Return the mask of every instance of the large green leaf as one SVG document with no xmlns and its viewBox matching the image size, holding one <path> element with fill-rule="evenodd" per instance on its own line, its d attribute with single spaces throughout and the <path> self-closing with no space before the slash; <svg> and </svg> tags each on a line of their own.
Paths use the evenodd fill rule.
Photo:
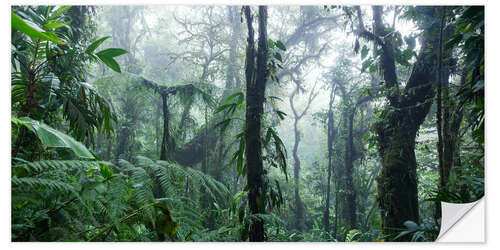
<svg viewBox="0 0 500 250">
<path fill-rule="evenodd" d="M 72 6 L 61 6 L 57 8 L 49 17 L 50 20 L 56 19 L 58 17 L 69 10 Z"/>
<path fill-rule="evenodd" d="M 98 55 L 106 57 L 116 57 L 127 53 L 129 52 L 123 49 L 117 48 L 109 48 L 104 50 L 103 50 L 96 53 L 96 55 Z"/>
<path fill-rule="evenodd" d="M 276 43 L 276 46 L 280 49 L 284 51 L 286 51 L 286 47 L 279 39 Z"/>
<path fill-rule="evenodd" d="M 95 158 L 91 152 L 81 143 L 77 141 L 72 137 L 53 128 L 47 125 L 42 122 L 26 117 L 17 118 L 12 116 L 12 123 L 16 124 L 19 126 L 23 126 L 27 128 L 34 133 L 35 133 L 42 143 L 44 145 L 48 147 L 59 147 L 68 148 L 72 150 L 77 156 L 84 158 L 94 159 Z"/>
<path fill-rule="evenodd" d="M 116 48 L 110 48 L 97 52 L 95 55 L 104 63 L 113 70 L 121 74 L 121 70 L 119 65 L 113 57 L 119 56 L 128 53 L 127 51 L 122 49 Z"/>
<path fill-rule="evenodd" d="M 105 36 L 107 37 L 103 37 L 95 41 L 91 44 L 89 45 L 85 51 L 87 53 L 92 54 L 98 46 L 99 46 L 106 40 L 112 36 Z"/>
<path fill-rule="evenodd" d="M 43 26 L 47 29 L 56 29 L 64 26 L 67 24 L 63 23 L 51 22 L 52 23 L 48 23 Z"/>
<path fill-rule="evenodd" d="M 101 61 L 105 64 L 110 68 L 115 71 L 119 73 L 121 73 L 121 70 L 119 64 L 114 59 L 110 57 L 106 57 L 98 55 L 97 55 Z"/>
<path fill-rule="evenodd" d="M 61 41 L 56 35 L 50 32 L 45 32 L 45 31 L 34 24 L 29 24 L 21 18 L 14 13 L 11 13 L 11 22 L 12 28 L 17 30 L 29 36 L 33 39 L 38 39 L 46 41 L 49 41 L 60 44 L 65 44 L 65 42 Z"/>
</svg>

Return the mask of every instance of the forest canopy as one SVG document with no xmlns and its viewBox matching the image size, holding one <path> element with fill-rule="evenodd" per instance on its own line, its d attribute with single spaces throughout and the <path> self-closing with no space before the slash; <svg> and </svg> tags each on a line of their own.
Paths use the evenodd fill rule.
<svg viewBox="0 0 500 250">
<path fill-rule="evenodd" d="M 484 6 L 169 6 L 31 6 L 11 6 L 11 241 L 137 241 L 142 242 L 185 241 L 322 241 L 327 242 L 434 241 L 439 234 L 442 216 L 440 202 L 462 203 L 476 201 L 484 195 Z"/>
</svg>

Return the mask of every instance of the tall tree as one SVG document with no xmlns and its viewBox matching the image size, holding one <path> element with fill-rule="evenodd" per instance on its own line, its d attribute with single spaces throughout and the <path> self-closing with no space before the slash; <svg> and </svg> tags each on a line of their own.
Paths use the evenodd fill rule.
<svg viewBox="0 0 500 250">
<path fill-rule="evenodd" d="M 268 55 L 267 26 L 267 6 L 259 6 L 258 23 L 259 32 L 258 43 L 258 48 L 256 51 L 254 39 L 253 19 L 249 5 L 244 7 L 245 17 L 247 22 L 248 34 L 246 56 L 246 67 L 245 71 L 246 81 L 246 126 L 245 130 L 247 175 L 248 195 L 249 206 L 251 214 L 258 214 L 265 213 L 265 205 L 262 201 L 265 192 L 263 183 L 264 175 L 262 156 L 261 125 L 266 84 L 269 76 L 269 72 L 267 68 Z M 264 241 L 264 221 L 261 219 L 254 219 L 250 226 L 249 235 L 250 241 Z"/>
<path fill-rule="evenodd" d="M 373 6 L 373 33 L 364 28 L 360 6 L 355 9 L 358 15 L 358 28 L 356 32 L 359 36 L 375 43 L 379 49 L 380 59 L 380 67 L 383 77 L 386 96 L 388 103 L 382 113 L 381 119 L 375 125 L 375 130 L 377 134 L 378 149 L 382 162 L 382 169 L 378 179 L 378 197 L 381 214 L 383 231 L 387 234 L 397 232 L 393 229 L 403 227 L 403 223 L 408 220 L 419 221 L 415 148 L 415 141 L 416 135 L 430 108 L 434 94 L 433 87 L 438 79 L 435 69 L 437 65 L 437 56 L 436 49 L 439 45 L 439 22 L 435 22 L 438 8 L 432 7 L 416 7 L 415 9 L 423 18 L 419 19 L 418 25 L 422 29 L 421 42 L 422 46 L 413 67 L 412 72 L 403 90 L 396 74 L 396 65 L 395 54 L 398 52 L 393 45 L 393 35 L 383 22 L 383 6 Z M 403 237 L 399 240 L 409 240 Z"/>
<path fill-rule="evenodd" d="M 453 7 L 442 7 L 441 14 L 441 39 L 439 77 L 436 118 L 439 138 L 438 144 L 440 181 L 439 186 L 440 191 L 451 191 L 447 188 L 452 167 L 461 165 L 459 149 L 461 140 L 460 129 L 465 112 L 470 108 L 472 120 L 473 136 L 480 146 L 484 142 L 483 131 L 484 85 L 484 34 L 484 8 L 480 6 L 457 6 Z M 454 85 L 449 80 L 449 75 L 454 73 L 458 76 L 458 84 Z M 466 192 L 462 192 L 464 200 L 467 200 Z M 451 57 L 452 54 L 459 55 L 457 59 Z M 445 39 L 451 35 L 452 39 Z"/>
<path fill-rule="evenodd" d="M 333 142 L 335 139 L 337 133 L 336 129 L 334 125 L 334 121 L 333 104 L 335 99 L 336 93 L 335 94 L 336 85 L 332 84 L 330 93 L 328 113 L 327 122 L 327 138 L 328 158 L 328 162 L 327 185 L 327 189 L 325 205 L 324 216 L 323 221 L 325 228 L 325 232 L 330 232 L 330 208 L 331 186 L 331 178 L 333 167 Z M 336 234 L 336 222 L 335 224 L 334 235 Z"/>
<path fill-rule="evenodd" d="M 296 87 L 292 93 L 289 97 L 289 101 L 291 109 L 293 114 L 294 120 L 294 137 L 295 139 L 292 154 L 293 152 L 294 166 L 295 204 L 296 229 L 302 232 L 304 225 L 304 217 L 305 209 L 299 193 L 300 175 L 301 162 L 298 153 L 298 149 L 300 142 L 301 136 L 301 132 L 299 128 L 299 123 L 309 109 L 311 104 L 318 94 L 319 92 L 315 91 L 316 83 L 313 87 L 310 92 L 304 109 L 300 113 L 294 105 L 294 100 L 302 89 L 300 85 L 300 81 L 295 80 Z"/>
<path fill-rule="evenodd" d="M 361 153 L 355 146 L 355 136 L 361 136 L 365 133 L 356 133 L 355 129 L 363 129 L 362 123 L 355 126 L 355 122 L 356 114 L 361 106 L 362 105 L 371 99 L 371 95 L 364 95 L 360 90 L 359 85 L 363 82 L 363 78 L 360 80 L 353 77 L 348 80 L 342 77 L 334 80 L 339 81 L 338 88 L 340 91 L 342 99 L 343 131 L 344 135 L 344 148 L 343 152 L 344 166 L 340 183 L 342 184 L 345 191 L 345 195 L 343 198 L 343 216 L 349 228 L 352 229 L 357 228 L 357 209 L 358 211 L 357 201 L 358 191 L 354 181 L 355 175 L 355 161 L 361 157 Z M 349 60 L 347 65 L 350 66 Z M 347 73 L 350 69 L 349 67 Z"/>
</svg>

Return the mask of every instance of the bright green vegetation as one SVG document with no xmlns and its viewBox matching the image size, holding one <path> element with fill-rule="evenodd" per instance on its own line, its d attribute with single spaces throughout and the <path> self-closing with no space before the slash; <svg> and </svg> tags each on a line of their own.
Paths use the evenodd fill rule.
<svg viewBox="0 0 500 250">
<path fill-rule="evenodd" d="M 271 6 L 13 6 L 11 44 L 12 147 L 11 172 L 11 241 L 403 241 L 433 241 L 439 233 L 441 212 L 439 202 L 472 202 L 484 195 L 484 8 L 480 6 Z"/>
</svg>

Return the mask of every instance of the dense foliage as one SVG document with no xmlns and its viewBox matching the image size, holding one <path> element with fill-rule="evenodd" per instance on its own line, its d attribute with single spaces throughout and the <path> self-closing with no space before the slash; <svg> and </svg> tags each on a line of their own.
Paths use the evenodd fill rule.
<svg viewBox="0 0 500 250">
<path fill-rule="evenodd" d="M 13 6 L 11 10 L 11 105 L 12 145 L 11 174 L 11 241 L 417 241 L 433 241 L 439 233 L 441 213 L 440 202 L 472 202 L 484 195 L 484 8 L 480 6 L 258 6 L 156 6 Z"/>
</svg>

